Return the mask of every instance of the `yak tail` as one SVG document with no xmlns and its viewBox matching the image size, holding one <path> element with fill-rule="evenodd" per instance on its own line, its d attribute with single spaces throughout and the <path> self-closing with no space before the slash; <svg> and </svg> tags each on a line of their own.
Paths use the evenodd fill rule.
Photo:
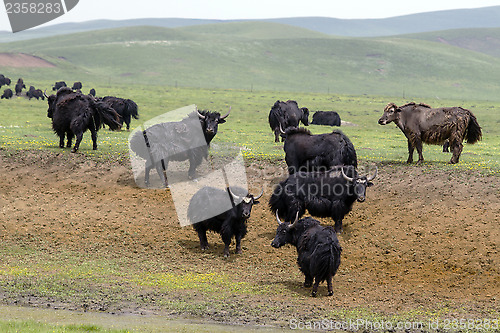
<svg viewBox="0 0 500 333">
<path fill-rule="evenodd" d="M 138 111 L 138 107 L 136 103 L 133 101 L 129 99 L 127 99 L 126 98 L 125 103 L 127 110 L 131 116 L 135 119 L 139 119 Z"/>
<path fill-rule="evenodd" d="M 468 126 L 466 131 L 466 135 L 467 143 L 469 144 L 473 144 L 481 140 L 482 136 L 482 133 L 481 128 L 478 123 L 476 118 L 471 112 Z"/>
<path fill-rule="evenodd" d="M 318 244 L 316 248 L 311 256 L 315 260 L 311 260 L 311 264 L 310 269 L 311 275 L 322 281 L 326 280 L 330 275 L 333 276 L 335 275 L 340 265 L 340 259 L 341 249 L 339 245 L 333 242 Z"/>
<path fill-rule="evenodd" d="M 102 102 L 97 102 L 96 104 L 96 108 L 104 124 L 108 125 L 111 130 L 117 130 L 121 129 L 121 125 L 119 121 L 119 116 L 117 112 Z"/>
</svg>

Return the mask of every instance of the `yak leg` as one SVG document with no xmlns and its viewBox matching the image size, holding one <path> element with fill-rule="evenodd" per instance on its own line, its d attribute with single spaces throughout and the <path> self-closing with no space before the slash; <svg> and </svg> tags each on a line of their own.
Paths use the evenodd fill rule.
<svg viewBox="0 0 500 333">
<path fill-rule="evenodd" d="M 342 233 L 343 229 L 342 224 L 342 218 L 336 218 L 338 219 L 334 219 L 335 223 L 334 228 L 336 233 L 338 234 Z"/>
<path fill-rule="evenodd" d="M 409 138 L 408 141 L 408 151 L 409 157 L 408 155 L 407 163 L 409 164 L 413 162 L 413 159 L 414 147 Z"/>
<path fill-rule="evenodd" d="M 79 146 L 83 138 L 83 132 L 79 132 L 81 133 L 76 134 L 76 141 L 75 145 L 71 151 L 71 152 L 76 153 L 79 148 Z"/>
<path fill-rule="evenodd" d="M 310 276 L 306 274 L 305 276 L 304 287 L 307 288 L 311 287 L 313 283 L 313 277 Z"/>
<path fill-rule="evenodd" d="M 67 143 L 66 147 L 69 148 L 71 148 L 72 144 L 72 142 L 74 134 L 70 131 L 69 130 L 66 134 L 67 138 Z"/>
<path fill-rule="evenodd" d="M 236 254 L 240 254 L 242 253 L 241 244 L 242 235 L 241 234 L 237 234 L 236 236 L 235 234 L 236 244 Z"/>
<path fill-rule="evenodd" d="M 448 140 L 443 144 L 443 152 L 449 152 L 449 148 L 450 144 Z"/>
<path fill-rule="evenodd" d="M 93 150 L 97 150 L 97 133 L 95 129 L 90 129 L 91 133 L 91 136 L 93 144 Z"/>
<path fill-rule="evenodd" d="M 64 148 L 64 142 L 65 134 L 63 131 L 62 133 L 58 133 L 58 135 L 60 139 L 59 146 L 60 148 Z"/>
<path fill-rule="evenodd" d="M 417 162 L 418 163 L 422 163 L 424 160 L 422 152 L 422 141 L 420 139 L 416 139 L 415 142 L 415 147 L 417 151 L 419 158 Z"/>
<path fill-rule="evenodd" d="M 209 247 L 207 238 L 206 234 L 206 230 L 202 229 L 198 229 L 197 231 L 200 243 L 200 248 L 203 250 L 207 250 Z"/>
<path fill-rule="evenodd" d="M 463 148 L 463 144 L 459 141 L 454 141 L 449 143 L 452 148 L 452 150 L 453 154 L 451 159 L 449 162 L 449 164 L 454 164 L 459 162 L 459 158 Z"/>
<path fill-rule="evenodd" d="M 274 132 L 275 136 L 275 142 L 279 142 L 279 138 L 280 134 L 279 128 L 275 128 Z"/>
<path fill-rule="evenodd" d="M 145 164 L 145 174 L 144 181 L 146 186 L 149 186 L 149 180 L 150 170 L 152 169 L 152 165 L 148 165 L 148 161 L 146 161 Z"/>
<path fill-rule="evenodd" d="M 333 296 L 333 290 L 332 281 L 332 277 L 330 274 L 327 278 L 327 284 L 328 292 L 328 296 Z"/>
<path fill-rule="evenodd" d="M 317 295 L 318 288 L 319 286 L 320 280 L 317 276 L 315 279 L 315 283 L 314 283 L 311 295 L 314 297 L 318 296 Z"/>
<path fill-rule="evenodd" d="M 168 161 L 166 161 L 163 159 L 155 163 L 155 167 L 160 179 L 163 184 L 167 185 L 166 177 L 164 173 L 164 170 L 166 170 L 166 166 L 168 165 Z"/>
</svg>

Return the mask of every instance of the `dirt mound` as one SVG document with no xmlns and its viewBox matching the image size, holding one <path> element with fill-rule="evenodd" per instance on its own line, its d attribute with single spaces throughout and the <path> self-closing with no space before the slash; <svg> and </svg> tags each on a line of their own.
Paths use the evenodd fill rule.
<svg viewBox="0 0 500 333">
<path fill-rule="evenodd" d="M 207 254 L 199 250 L 197 235 L 190 227 L 180 228 L 169 190 L 142 190 L 134 184 L 131 172 L 127 166 L 98 163 L 77 154 L 24 153 L 17 157 L 0 157 L 0 194 L 0 238 L 2 242 L 27 243 L 37 247 L 42 243 L 57 248 L 115 253 L 119 255 L 147 254 L 147 261 L 167 264 L 170 270 L 187 271 L 221 270 L 238 280 L 257 285 L 272 285 L 278 283 L 288 286 L 290 295 L 265 296 L 267 302 L 279 304 L 285 296 L 292 305 L 289 312 L 307 318 L 320 303 L 322 308 L 367 308 L 388 313 L 444 306 L 474 315 L 485 314 L 500 307 L 500 257 L 498 250 L 500 243 L 500 194 L 497 177 L 481 175 L 475 171 L 465 172 L 445 168 L 441 170 L 425 166 L 410 166 L 399 164 L 379 164 L 379 174 L 368 192 L 366 203 L 357 203 L 344 221 L 344 232 L 339 237 L 343 249 L 340 269 L 334 279 L 335 297 L 324 297 L 326 286 L 320 285 L 320 300 L 309 297 L 310 290 L 302 288 L 303 277 L 297 269 L 295 248 L 272 249 L 270 245 L 277 224 L 266 203 L 282 166 L 249 165 L 248 170 L 250 191 L 258 193 L 263 185 L 266 192 L 259 205 L 254 206 L 249 224 L 249 233 L 242 241 L 243 255 L 231 254 L 233 262 L 222 259 L 222 242 L 219 236 L 209 235 L 210 250 Z M 263 299 L 246 296 L 240 301 L 249 307 L 259 308 L 260 316 L 268 315 L 278 321 L 285 321 L 277 311 L 261 309 Z M 323 223 L 334 224 L 327 218 Z"/>
<path fill-rule="evenodd" d="M 55 65 L 39 57 L 26 54 L 22 53 L 0 53 L 0 67 L 26 68 L 45 68 L 56 67 Z"/>
</svg>

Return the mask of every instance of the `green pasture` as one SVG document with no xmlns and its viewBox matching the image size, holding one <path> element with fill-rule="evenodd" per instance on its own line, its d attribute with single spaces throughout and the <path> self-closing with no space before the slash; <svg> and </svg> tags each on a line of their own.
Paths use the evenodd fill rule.
<svg viewBox="0 0 500 333">
<path fill-rule="evenodd" d="M 305 106 L 311 110 L 311 117 L 314 110 L 330 110 L 337 111 L 343 120 L 353 124 L 339 128 L 352 140 L 361 162 L 372 163 L 394 162 L 403 164 L 407 158 L 407 145 L 405 137 L 394 124 L 380 126 L 377 122 L 385 105 L 390 101 L 400 105 L 410 101 L 396 98 L 377 96 L 358 96 L 308 93 L 273 92 L 261 92 L 238 90 L 218 90 L 195 88 L 179 88 L 164 86 L 153 86 L 145 88 L 122 86 L 110 86 L 95 84 L 99 96 L 112 95 L 134 99 L 139 106 L 140 120 L 132 120 L 132 129 L 146 121 L 162 114 L 190 104 L 196 104 L 198 108 L 226 113 L 231 106 L 231 114 L 226 123 L 219 126 L 219 132 L 213 142 L 213 146 L 228 144 L 239 146 L 246 160 L 261 160 L 276 161 L 285 158 L 281 143 L 276 144 L 268 123 L 268 113 L 275 101 L 293 99 L 297 101 L 300 107 Z M 465 144 L 460 163 L 456 165 L 448 165 L 450 154 L 441 152 L 441 147 L 424 145 L 424 156 L 426 163 L 437 167 L 457 169 L 477 169 L 482 171 L 498 173 L 500 169 L 500 116 L 500 102 L 421 99 L 415 102 L 424 102 L 433 106 L 460 106 L 470 109 L 476 116 L 483 129 L 483 140 L 475 145 Z M 27 149 L 69 153 L 69 149 L 59 149 L 57 136 L 52 132 L 50 119 L 46 117 L 47 105 L 46 101 L 29 100 L 24 97 L 17 97 L 11 100 L 0 100 L 0 143 L 4 149 L 12 150 Z M 86 133 L 79 152 L 91 157 L 117 160 L 128 164 L 128 152 L 127 143 L 129 132 L 124 130 L 117 132 L 100 129 L 98 137 L 98 151 L 92 151 L 90 133 Z M 329 132 L 334 128 L 327 126 L 310 125 L 309 129 L 315 134 Z M 42 82 L 36 85 L 50 87 L 50 83 Z"/>
</svg>

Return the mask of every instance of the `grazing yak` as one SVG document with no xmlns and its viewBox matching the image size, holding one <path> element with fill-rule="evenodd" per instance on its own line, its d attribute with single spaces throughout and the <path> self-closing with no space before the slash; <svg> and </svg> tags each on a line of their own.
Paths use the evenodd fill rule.
<svg viewBox="0 0 500 333">
<path fill-rule="evenodd" d="M 15 87 L 15 90 L 16 96 L 20 96 L 22 91 L 22 89 L 26 89 L 26 87 L 24 83 L 22 78 L 19 78 Z"/>
<path fill-rule="evenodd" d="M 54 91 L 56 91 L 63 87 L 67 87 L 66 83 L 63 81 L 57 81 L 59 82 L 55 82 L 54 88 L 53 86 L 52 89 Z"/>
<path fill-rule="evenodd" d="M 67 137 L 67 147 L 71 147 L 73 137 L 76 136 L 76 142 L 71 152 L 77 152 L 85 131 L 90 130 L 93 143 L 93 149 L 97 150 L 97 132 L 103 123 L 107 124 L 110 128 L 115 129 L 121 128 L 120 127 L 118 114 L 112 109 L 103 103 L 97 102 L 89 96 L 74 92 L 68 87 L 64 87 L 59 89 L 55 95 L 47 96 L 48 102 L 48 108 L 47 117 L 52 118 L 52 126 L 55 133 L 59 136 L 60 140 L 59 146 L 63 149 L 65 134 Z"/>
<path fill-rule="evenodd" d="M 449 163 L 454 164 L 459 162 L 459 158 L 463 148 L 462 140 L 467 139 L 467 143 L 473 144 L 482 139 L 481 128 L 478 123 L 476 118 L 469 110 L 459 107 L 454 107 L 432 108 L 425 104 L 410 103 L 399 107 L 393 103 L 389 103 L 384 109 L 384 113 L 378 122 L 381 126 L 393 122 L 398 126 L 405 135 L 408 141 L 408 149 L 409 155 L 407 163 L 412 163 L 414 149 L 416 148 L 419 156 L 418 163 L 425 161 L 422 154 L 422 142 L 433 144 L 443 145 L 447 139 L 453 155 Z"/>
<path fill-rule="evenodd" d="M 130 99 L 126 99 L 112 96 L 106 96 L 100 99 L 100 100 L 112 108 L 118 113 L 120 117 L 120 122 L 122 126 L 125 121 L 127 132 L 130 128 L 131 116 L 135 119 L 139 119 L 138 111 L 138 107 L 136 103 Z"/>
<path fill-rule="evenodd" d="M 280 133 L 284 132 L 287 128 L 292 127 L 298 127 L 301 121 L 305 126 L 309 126 L 308 116 L 309 118 L 309 110 L 304 107 L 299 109 L 296 101 L 289 100 L 286 102 L 277 100 L 271 109 L 269 115 L 269 124 L 271 128 L 275 135 L 275 142 L 279 142 Z M 284 140 L 282 137 L 282 141 Z"/>
<path fill-rule="evenodd" d="M 229 246 L 233 237 L 236 239 L 236 253 L 241 254 L 241 239 L 246 235 L 247 229 L 246 222 L 250 216 L 253 205 L 258 204 L 258 199 L 262 196 L 263 190 L 259 195 L 254 196 L 241 188 L 227 188 L 227 190 L 223 190 L 211 187 L 204 187 L 194 194 L 189 203 L 188 210 L 188 217 L 198 235 L 201 249 L 205 251 L 209 247 L 206 234 L 207 230 L 213 231 L 220 234 L 225 245 L 223 253 L 225 257 L 229 257 Z M 211 214 L 211 207 L 215 207 L 225 205 L 225 203 L 230 203 L 231 208 L 223 212 Z"/>
<path fill-rule="evenodd" d="M 313 115 L 312 121 L 311 124 L 320 125 L 337 126 L 341 126 L 341 119 L 338 113 L 334 111 L 316 111 Z"/>
<path fill-rule="evenodd" d="M 311 296 L 316 297 L 318 289 L 319 283 L 327 280 L 328 296 L 333 296 L 332 278 L 336 274 L 341 262 L 341 253 L 342 249 L 340 245 L 334 229 L 330 226 L 321 226 L 318 220 L 308 217 L 298 220 L 298 216 L 293 223 L 281 222 L 277 213 L 276 215 L 278 226 L 275 237 L 271 244 L 274 248 L 278 248 L 286 244 L 290 244 L 296 247 L 298 256 L 297 261 L 300 269 L 305 276 L 304 288 L 313 286 Z"/>
<path fill-rule="evenodd" d="M 138 156 L 145 160 L 145 176 L 144 181 L 146 186 L 149 186 L 149 180 L 150 170 L 154 167 L 163 183 L 168 186 L 164 173 L 167 170 L 169 161 L 182 161 L 189 160 L 189 165 L 188 176 L 191 180 L 196 178 L 196 168 L 201 164 L 202 160 L 208 156 L 208 148 L 210 143 L 217 133 L 219 124 L 225 123 L 225 118 L 229 117 L 230 111 L 222 117 L 219 112 L 212 112 L 204 110 L 191 114 L 186 118 L 179 122 L 169 122 L 156 124 L 143 131 L 137 131 L 130 140 L 130 149 Z"/>
<path fill-rule="evenodd" d="M 13 97 L 13 91 L 10 89 L 8 88 L 4 90 L 3 94 L 0 98 L 1 99 L 9 99 Z"/>
<path fill-rule="evenodd" d="M 288 167 L 289 174 L 293 174 L 298 171 L 316 171 L 321 170 L 325 171 L 336 165 L 351 165 L 357 168 L 357 157 L 355 149 L 349 138 L 340 131 L 336 131 L 326 134 L 314 135 L 308 130 L 304 128 L 292 128 L 287 129 L 284 133 L 285 141 L 284 146 L 285 156 L 285 160 Z"/>
<path fill-rule="evenodd" d="M 31 100 L 31 98 L 36 98 L 38 101 L 41 97 L 42 100 L 45 100 L 45 98 L 44 94 L 41 89 L 35 89 L 35 87 L 34 86 L 30 86 L 29 90 L 26 92 L 26 96 Z"/>
<path fill-rule="evenodd" d="M 82 83 L 78 81 L 79 82 L 74 82 L 74 83 L 71 89 L 76 91 L 81 92 L 82 87 Z"/>
<path fill-rule="evenodd" d="M 10 86 L 11 82 L 11 79 L 7 77 L 6 77 L 2 74 L 0 74 L 0 87 L 4 86 L 2 85 L 6 85 Z"/>
<path fill-rule="evenodd" d="M 299 172 L 289 176 L 287 179 L 279 183 L 275 188 L 269 202 L 269 207 L 273 213 L 279 212 L 279 216 L 286 221 L 292 221 L 296 216 L 301 217 L 307 209 L 310 215 L 318 217 L 331 217 L 335 222 L 335 231 L 339 233 L 342 231 L 342 221 L 345 215 L 350 212 L 355 201 L 364 202 L 366 197 L 366 189 L 373 185 L 372 180 L 376 177 L 377 171 L 371 176 L 358 176 L 357 172 L 353 166 L 346 167 L 347 175 L 344 171 L 344 167 L 341 166 L 327 171 L 315 172 Z"/>
</svg>

